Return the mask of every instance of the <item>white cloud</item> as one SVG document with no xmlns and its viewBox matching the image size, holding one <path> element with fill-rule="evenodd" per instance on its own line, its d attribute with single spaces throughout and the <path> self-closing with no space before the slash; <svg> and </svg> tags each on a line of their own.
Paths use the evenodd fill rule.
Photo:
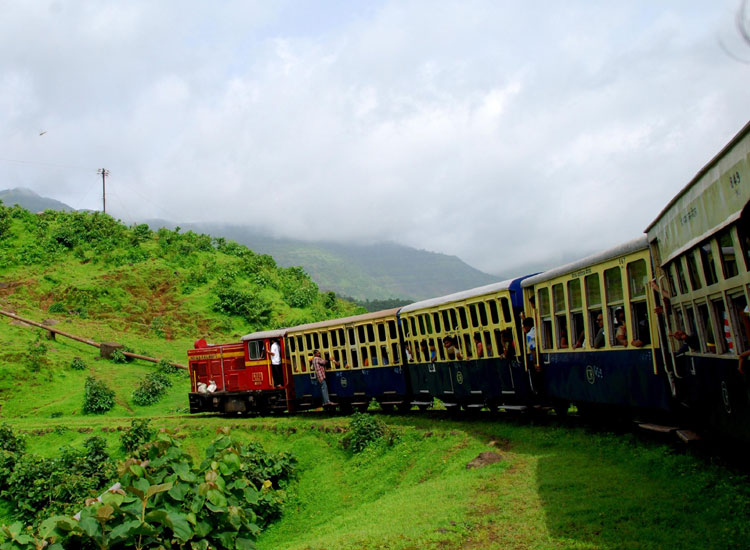
<svg viewBox="0 0 750 550">
<path fill-rule="evenodd" d="M 124 5 L 70 3 L 7 6 L 0 27 L 0 138 L 6 159 L 30 161 L 34 164 L 0 161 L 0 187 L 23 185 L 80 207 L 97 208 L 99 197 L 98 167 L 111 169 L 109 211 L 121 216 L 249 222 L 291 237 L 373 241 L 388 239 L 456 255 L 483 270 L 508 273 L 525 262 L 606 247 L 636 236 L 680 187 L 747 121 L 748 67 L 732 59 L 718 44 L 721 38 L 740 52 L 750 47 L 734 40 L 734 0 L 710 4 L 677 2 L 588 3 L 454 2 L 412 1 L 349 6 L 334 2 L 305 3 L 229 2 L 214 7 L 198 2 L 130 2 Z"/>
</svg>

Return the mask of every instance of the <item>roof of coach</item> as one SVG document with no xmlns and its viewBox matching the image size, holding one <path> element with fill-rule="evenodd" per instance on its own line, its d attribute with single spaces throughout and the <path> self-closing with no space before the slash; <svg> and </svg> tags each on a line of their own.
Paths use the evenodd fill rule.
<svg viewBox="0 0 750 550">
<path fill-rule="evenodd" d="M 646 233 L 651 230 L 659 221 L 685 193 L 705 175 L 715 164 L 719 162 L 724 155 L 741 141 L 750 131 L 750 120 L 707 164 L 703 166 L 687 185 L 680 190 L 673 198 L 661 211 L 657 216 L 645 230 Z"/>
<path fill-rule="evenodd" d="M 420 301 L 404 306 L 400 309 L 400 313 L 436 307 L 446 304 L 460 301 L 486 295 L 505 290 L 515 290 L 520 289 L 520 282 L 524 277 L 507 280 L 443 296 Z"/>
<path fill-rule="evenodd" d="M 577 271 L 583 268 L 598 264 L 620 256 L 642 250 L 648 248 L 648 241 L 646 235 L 642 235 L 630 241 L 621 244 L 612 248 L 599 252 L 584 258 L 525 279 L 522 284 L 524 288 L 570 273 Z"/>
<path fill-rule="evenodd" d="M 246 335 L 241 338 L 242 341 L 267 339 L 280 338 L 284 337 L 286 334 L 288 329 L 284 328 L 280 329 L 261 331 L 252 333 Z"/>
<path fill-rule="evenodd" d="M 307 330 L 328 328 L 334 326 L 354 324 L 381 319 L 395 316 L 400 308 L 393 308 L 349 317 L 329 320 L 290 327 L 286 329 L 287 333 L 299 332 Z"/>
</svg>

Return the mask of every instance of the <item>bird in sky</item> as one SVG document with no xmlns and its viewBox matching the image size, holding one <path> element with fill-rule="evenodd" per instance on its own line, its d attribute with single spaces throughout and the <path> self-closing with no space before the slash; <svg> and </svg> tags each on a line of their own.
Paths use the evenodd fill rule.
<svg viewBox="0 0 750 550">
<path fill-rule="evenodd" d="M 39 134 L 39 136 L 41 136 L 47 133 L 47 132 L 45 129 L 43 132 L 42 130 Z"/>
</svg>

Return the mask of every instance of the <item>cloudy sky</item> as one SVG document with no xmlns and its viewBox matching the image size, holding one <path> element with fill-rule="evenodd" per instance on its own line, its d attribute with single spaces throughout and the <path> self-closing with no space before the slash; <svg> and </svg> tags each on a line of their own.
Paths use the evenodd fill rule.
<svg viewBox="0 0 750 550">
<path fill-rule="evenodd" d="M 107 212 L 127 220 L 163 218 L 179 221 L 218 221 L 253 224 L 283 237 L 371 242 L 386 240 L 453 255 L 488 273 L 508 273 L 539 258 L 568 259 L 637 237 L 666 203 L 749 120 L 750 46 L 740 40 L 735 20 L 740 0 L 544 1 L 249 1 L 0 1 L 0 188 L 26 187 L 79 208 L 101 208 L 101 181 L 96 169 L 108 168 Z"/>
</svg>

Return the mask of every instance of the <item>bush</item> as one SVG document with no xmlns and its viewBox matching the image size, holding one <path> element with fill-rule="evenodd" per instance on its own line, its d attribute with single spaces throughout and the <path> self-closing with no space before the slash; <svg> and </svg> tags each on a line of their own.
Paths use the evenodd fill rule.
<svg viewBox="0 0 750 550">
<path fill-rule="evenodd" d="M 395 433 L 381 420 L 368 414 L 360 413 L 355 413 L 350 420 L 348 432 L 341 440 L 342 445 L 355 453 L 359 453 L 372 444 L 378 442 L 383 442 L 391 446 L 396 441 L 397 437 Z"/>
<path fill-rule="evenodd" d="M 101 437 L 95 436 L 86 440 L 82 448 L 63 447 L 58 458 L 43 458 L 33 455 L 24 455 L 17 463 L 1 496 L 13 504 L 13 515 L 17 518 L 27 521 L 52 513 L 73 513 L 81 506 L 80 501 L 102 489 L 114 476 L 115 470 L 110 457 L 106 451 L 106 444 Z"/>
<path fill-rule="evenodd" d="M 25 531 L 21 522 L 0 529 L 2 547 L 30 550 L 54 543 L 50 548 L 97 548 L 104 549 L 127 548 L 236 548 L 242 550 L 254 548 L 253 540 L 261 528 L 279 513 L 285 497 L 284 491 L 274 489 L 271 481 L 265 480 L 259 485 L 253 482 L 254 467 L 245 458 L 248 448 L 236 442 L 225 432 L 208 447 L 205 460 L 196 469 L 191 458 L 169 434 L 163 433 L 145 447 L 145 460 L 130 458 L 121 465 L 119 481 L 122 489 L 104 494 L 101 502 L 91 500 L 80 512 L 80 521 L 65 515 L 48 518 L 35 530 Z M 264 454 L 259 446 L 254 452 Z"/>
<path fill-rule="evenodd" d="M 34 372 L 38 372 L 42 365 L 46 363 L 46 355 L 48 348 L 46 344 L 42 341 L 40 333 L 38 334 L 34 341 L 28 346 L 27 364 L 30 370 Z"/>
<path fill-rule="evenodd" d="M 16 464 L 23 455 L 25 451 L 26 445 L 25 439 L 20 436 L 15 435 L 12 430 L 7 424 L 3 424 L 0 428 L 0 490 L 6 489 L 11 475 Z"/>
<path fill-rule="evenodd" d="M 172 382 L 166 375 L 159 372 L 154 372 L 146 375 L 141 381 L 132 396 L 134 403 L 141 406 L 145 406 L 153 404 L 157 402 L 161 399 L 168 388 L 172 386 Z"/>
<path fill-rule="evenodd" d="M 131 426 L 123 432 L 120 438 L 122 449 L 128 453 L 132 453 L 144 444 L 152 440 L 156 434 L 156 431 L 150 427 L 150 419 L 135 419 L 131 421 Z"/>
<path fill-rule="evenodd" d="M 64 304 L 60 302 L 55 302 L 48 308 L 48 312 L 51 313 L 65 313 L 68 311 L 67 310 Z"/>
<path fill-rule="evenodd" d="M 170 362 L 163 359 L 158 362 L 158 372 L 167 375 L 173 375 L 178 374 L 182 370 L 175 366 Z"/>
<path fill-rule="evenodd" d="M 123 364 L 128 362 L 128 357 L 124 354 L 122 350 L 116 348 L 112 353 L 110 359 L 113 362 L 119 364 Z"/>
<path fill-rule="evenodd" d="M 216 296 L 212 306 L 214 311 L 225 314 L 240 316 L 250 323 L 261 324 L 267 323 L 270 318 L 272 310 L 270 304 L 264 299 L 256 293 L 245 291 L 227 286 L 221 285 L 215 290 Z"/>
<path fill-rule="evenodd" d="M 114 398 L 115 394 L 105 383 L 91 376 L 86 379 L 84 394 L 83 414 L 102 414 L 112 409 L 115 402 Z"/>
<path fill-rule="evenodd" d="M 75 357 L 72 361 L 70 367 L 71 369 L 76 370 L 84 370 L 88 367 L 87 366 L 83 360 L 79 357 Z"/>
</svg>

